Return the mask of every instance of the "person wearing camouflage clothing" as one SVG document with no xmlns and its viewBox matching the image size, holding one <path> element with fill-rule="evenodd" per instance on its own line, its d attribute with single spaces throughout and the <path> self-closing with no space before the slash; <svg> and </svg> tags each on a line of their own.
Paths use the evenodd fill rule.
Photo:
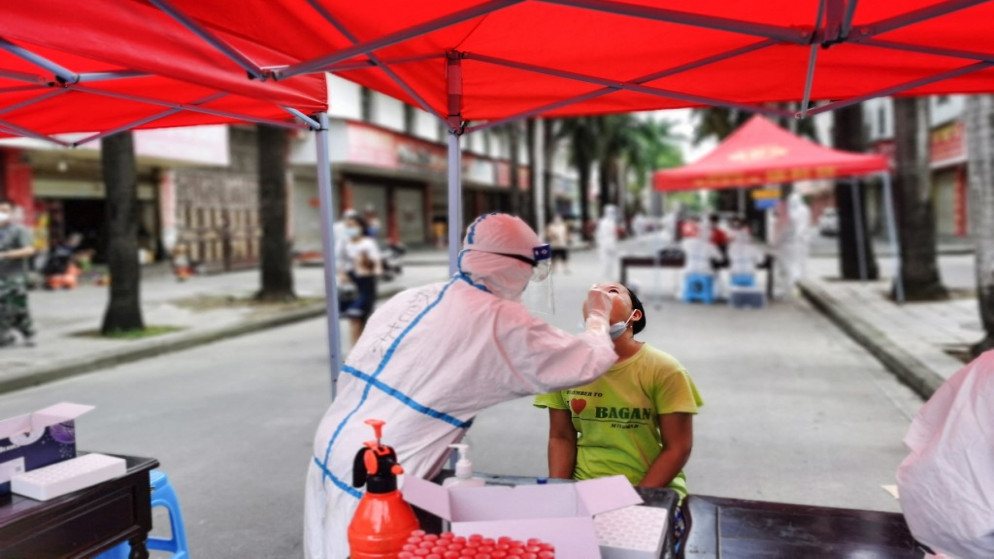
<svg viewBox="0 0 994 559">
<path fill-rule="evenodd" d="M 11 330 L 19 331 L 26 345 L 34 345 L 35 332 L 28 308 L 27 279 L 28 261 L 35 253 L 30 233 L 27 229 L 12 222 L 13 208 L 9 202 L 0 200 L 0 346 L 13 344 L 16 339 Z"/>
</svg>

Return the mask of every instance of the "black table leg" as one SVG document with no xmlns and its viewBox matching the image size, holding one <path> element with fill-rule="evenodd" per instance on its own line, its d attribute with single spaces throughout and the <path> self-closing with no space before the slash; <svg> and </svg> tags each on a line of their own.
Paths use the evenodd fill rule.
<svg viewBox="0 0 994 559">
<path fill-rule="evenodd" d="M 128 559 L 149 559 L 149 553 L 146 546 L 147 533 L 143 533 L 138 536 L 136 536 L 129 540 L 131 551 Z"/>
</svg>

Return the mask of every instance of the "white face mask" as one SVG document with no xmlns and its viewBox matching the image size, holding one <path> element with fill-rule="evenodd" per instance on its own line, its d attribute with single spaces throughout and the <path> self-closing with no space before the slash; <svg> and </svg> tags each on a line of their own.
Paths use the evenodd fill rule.
<svg viewBox="0 0 994 559">
<path fill-rule="evenodd" d="M 9 221 L 11 216 L 9 212 L 3 211 L 4 212 L 0 212 L 0 224 L 4 224 L 8 222 Z"/>
<path fill-rule="evenodd" d="M 361 232 L 358 227 L 347 227 L 345 230 L 345 236 L 349 239 L 359 237 Z"/>
<path fill-rule="evenodd" d="M 627 329 L 631 321 L 635 311 L 633 311 L 631 315 L 627 320 L 623 322 L 619 322 L 612 324 L 609 328 L 609 334 L 612 340 L 619 338 Z"/>
</svg>

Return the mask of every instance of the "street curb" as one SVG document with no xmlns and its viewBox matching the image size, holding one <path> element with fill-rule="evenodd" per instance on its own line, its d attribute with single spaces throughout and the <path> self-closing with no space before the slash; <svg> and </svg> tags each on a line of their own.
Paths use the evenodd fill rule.
<svg viewBox="0 0 994 559">
<path fill-rule="evenodd" d="M 801 292 L 808 301 L 855 341 L 864 347 L 890 371 L 919 395 L 926 400 L 941 386 L 945 379 L 894 343 L 884 334 L 862 319 L 850 312 L 823 289 L 807 280 L 797 282 Z"/>
<path fill-rule="evenodd" d="M 40 385 L 113 367 L 165 354 L 189 349 L 222 340 L 324 316 L 326 312 L 325 302 L 321 302 L 262 318 L 252 319 L 236 324 L 198 332 L 180 332 L 133 342 L 135 346 L 130 348 L 110 350 L 81 362 L 68 360 L 45 366 L 27 370 L 11 378 L 0 379 L 0 394 Z M 377 298 L 378 302 L 387 299 L 403 290 L 403 288 L 392 288 L 382 291 Z"/>
</svg>

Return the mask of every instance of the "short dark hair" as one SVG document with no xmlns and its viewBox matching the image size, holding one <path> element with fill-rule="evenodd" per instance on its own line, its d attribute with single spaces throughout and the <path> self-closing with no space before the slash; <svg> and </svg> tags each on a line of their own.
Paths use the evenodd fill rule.
<svg viewBox="0 0 994 559">
<path fill-rule="evenodd" d="M 351 220 L 356 222 L 359 224 L 362 236 L 369 236 L 369 229 L 368 222 L 361 215 L 355 214 L 357 215 L 350 215 L 346 217 L 346 221 Z"/>
<path fill-rule="evenodd" d="M 642 303 L 633 290 L 629 287 L 625 286 L 629 294 L 632 304 L 633 311 L 635 310 L 639 310 L 641 314 L 641 318 L 632 324 L 633 328 L 633 334 L 637 334 L 643 330 L 647 323 L 644 308 Z"/>
</svg>

